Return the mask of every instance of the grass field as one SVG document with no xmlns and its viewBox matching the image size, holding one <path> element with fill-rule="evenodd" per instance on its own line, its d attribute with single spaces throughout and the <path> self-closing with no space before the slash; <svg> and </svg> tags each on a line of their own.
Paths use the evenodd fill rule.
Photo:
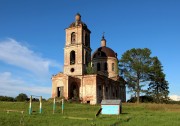
<svg viewBox="0 0 180 126">
<path fill-rule="evenodd" d="M 39 103 L 34 103 L 32 104 L 34 112 L 30 116 L 28 113 L 29 102 L 0 102 L 0 126 L 17 126 L 21 125 L 28 126 L 180 126 L 180 105 L 153 104 L 139 104 L 141 105 L 134 104 L 129 104 L 127 103 L 123 104 L 123 113 L 119 116 L 113 115 L 101 115 L 95 119 L 95 115 L 101 106 L 99 105 L 78 104 L 72 103 L 65 103 L 64 114 L 61 113 L 61 108 L 60 104 L 57 104 L 56 111 L 54 115 L 52 111 L 52 106 L 53 106 L 51 102 L 43 102 L 43 113 L 39 115 Z M 16 112 L 10 112 L 8 115 L 6 110 L 17 110 L 24 111 L 24 114 Z"/>
</svg>

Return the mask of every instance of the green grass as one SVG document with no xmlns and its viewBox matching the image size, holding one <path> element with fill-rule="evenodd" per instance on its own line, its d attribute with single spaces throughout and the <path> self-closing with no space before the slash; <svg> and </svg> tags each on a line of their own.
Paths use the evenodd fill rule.
<svg viewBox="0 0 180 126">
<path fill-rule="evenodd" d="M 39 103 L 34 103 L 32 104 L 34 112 L 30 116 L 28 113 L 29 102 L 0 102 L 0 126 L 19 126 L 21 120 L 21 125 L 28 126 L 180 126 L 180 105 L 176 105 L 154 104 L 139 104 L 141 105 L 133 104 L 126 104 L 128 103 L 123 104 L 123 112 L 120 116 L 114 115 L 101 115 L 95 119 L 95 115 L 101 106 L 99 105 L 78 104 L 72 103 L 65 103 L 64 114 L 61 113 L 61 107 L 60 103 L 57 103 L 55 114 L 53 114 L 52 107 L 53 106 L 51 102 L 43 102 L 43 113 L 39 115 Z M 6 110 L 15 110 L 24 111 L 23 115 L 17 112 L 11 112 L 7 114 Z"/>
</svg>

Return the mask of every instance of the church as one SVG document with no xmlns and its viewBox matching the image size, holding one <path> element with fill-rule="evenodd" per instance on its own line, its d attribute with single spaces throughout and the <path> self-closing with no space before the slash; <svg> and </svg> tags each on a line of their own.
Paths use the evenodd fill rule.
<svg viewBox="0 0 180 126">
<path fill-rule="evenodd" d="M 91 55 L 91 51 L 92 51 L 91 47 L 90 36 L 91 32 L 85 23 L 81 21 L 81 16 L 79 13 L 75 15 L 75 21 L 65 30 L 66 34 L 65 38 L 64 57 L 64 71 L 52 76 L 52 98 L 57 97 L 64 97 L 66 100 L 78 98 L 82 103 L 98 104 L 104 99 L 121 99 L 122 103 L 126 101 L 126 83 L 123 78 L 119 76 L 118 65 L 117 53 L 116 53 L 110 48 L 106 46 L 106 40 L 103 34 L 101 41 L 99 42 L 101 46 Z"/>
</svg>

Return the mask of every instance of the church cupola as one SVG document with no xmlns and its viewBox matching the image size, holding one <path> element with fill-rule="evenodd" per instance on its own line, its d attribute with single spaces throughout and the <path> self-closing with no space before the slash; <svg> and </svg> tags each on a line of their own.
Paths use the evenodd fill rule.
<svg viewBox="0 0 180 126">
<path fill-rule="evenodd" d="M 106 46 L 106 39 L 104 37 L 104 33 L 101 40 L 101 47 L 102 47 Z"/>
</svg>

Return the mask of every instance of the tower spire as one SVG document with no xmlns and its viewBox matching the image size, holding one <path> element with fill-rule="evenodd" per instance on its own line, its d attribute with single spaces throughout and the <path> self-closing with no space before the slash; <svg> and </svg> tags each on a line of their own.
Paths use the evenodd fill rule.
<svg viewBox="0 0 180 126">
<path fill-rule="evenodd" d="M 75 21 L 81 21 L 81 16 L 78 12 L 75 17 Z"/>
<path fill-rule="evenodd" d="M 103 32 L 102 40 L 103 38 L 104 40 L 104 36 L 105 32 Z"/>
<path fill-rule="evenodd" d="M 101 47 L 107 46 L 106 45 L 106 40 L 104 36 L 105 32 L 103 32 L 103 35 L 101 41 Z"/>
</svg>

